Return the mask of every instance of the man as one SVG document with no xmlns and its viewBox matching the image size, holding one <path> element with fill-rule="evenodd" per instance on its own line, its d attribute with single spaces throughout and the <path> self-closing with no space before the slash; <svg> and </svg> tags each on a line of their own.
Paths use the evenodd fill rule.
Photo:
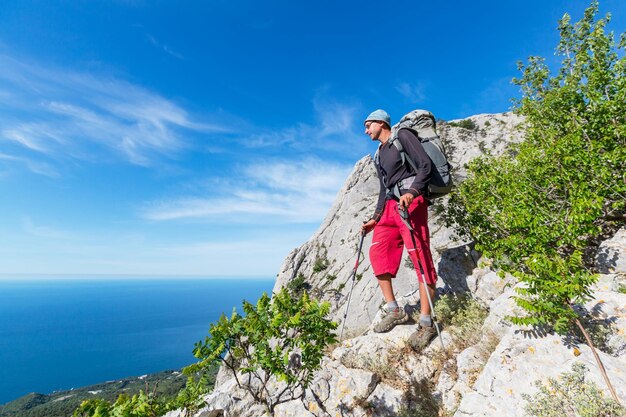
<svg viewBox="0 0 626 417">
<path fill-rule="evenodd" d="M 409 164 L 403 164 L 399 150 L 390 141 L 392 133 L 390 116 L 383 110 L 376 110 L 370 114 L 364 122 L 365 132 L 372 140 L 380 142 L 378 153 L 380 161 L 376 166 L 380 183 L 380 191 L 374 217 L 362 225 L 362 233 L 366 234 L 374 230 L 370 252 L 370 261 L 387 304 L 381 322 L 374 327 L 374 332 L 387 332 L 396 325 L 408 321 L 409 317 L 402 307 L 398 306 L 393 289 L 392 280 L 396 275 L 400 265 L 404 244 L 413 263 L 418 277 L 421 309 L 419 328 L 409 339 L 409 344 L 417 351 L 422 350 L 436 334 L 433 325 L 427 291 L 434 298 L 437 278 L 430 250 L 430 242 L 427 218 L 428 201 L 426 196 L 431 175 L 431 162 L 420 141 L 410 130 L 401 129 L 396 133 L 407 156 L 414 161 L 418 172 L 413 172 Z M 410 230 L 400 216 L 408 211 L 408 220 L 414 230 L 412 239 Z M 400 194 L 399 198 L 390 192 L 397 183 Z M 417 248 L 412 247 L 415 240 Z"/>
</svg>

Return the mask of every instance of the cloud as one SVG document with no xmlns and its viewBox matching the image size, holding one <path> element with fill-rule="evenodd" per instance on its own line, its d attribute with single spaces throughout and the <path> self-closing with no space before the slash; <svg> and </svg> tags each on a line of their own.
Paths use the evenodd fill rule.
<svg viewBox="0 0 626 417">
<path fill-rule="evenodd" d="M 313 101 L 313 107 L 315 115 L 315 124 L 299 123 L 279 129 L 270 129 L 258 127 L 252 130 L 259 132 L 251 135 L 235 137 L 236 142 L 247 148 L 265 148 L 288 147 L 296 150 L 305 151 L 312 150 L 355 151 L 355 143 L 358 143 L 358 137 L 361 133 L 361 124 L 358 120 L 358 116 L 361 112 L 358 106 L 341 103 L 316 97 Z"/>
<path fill-rule="evenodd" d="M 183 55 L 175 51 L 170 47 L 166 44 L 163 44 L 157 41 L 155 37 L 151 35 L 146 33 L 146 36 L 152 45 L 156 47 L 158 49 L 160 49 L 169 55 L 181 60 L 184 59 Z"/>
<path fill-rule="evenodd" d="M 310 158 L 297 162 L 260 163 L 245 168 L 241 179 L 235 182 L 229 181 L 220 181 L 225 185 L 220 189 L 212 190 L 210 197 L 203 198 L 195 197 L 186 197 L 165 201 L 149 203 L 139 212 L 144 219 L 159 221 L 189 219 L 219 222 L 230 222 L 297 223 L 319 222 L 325 215 L 350 171 L 350 166 Z"/>
<path fill-rule="evenodd" d="M 57 170 L 49 164 L 33 161 L 29 159 L 4 153 L 0 153 L 0 162 L 3 162 L 3 165 L 14 164 L 25 166 L 28 170 L 34 173 L 54 178 L 60 176 Z"/>
<path fill-rule="evenodd" d="M 149 166 L 158 160 L 175 155 L 187 146 L 183 138 L 194 133 L 225 132 L 229 130 L 223 126 L 201 123 L 194 120 L 184 108 L 152 91 L 119 79 L 107 77 L 98 78 L 93 75 L 23 63 L 5 55 L 0 55 L 0 141 L 15 145 L 15 153 L 19 149 L 19 156 L 25 159 L 31 159 L 36 155 L 50 158 L 50 163 L 58 163 L 58 159 L 102 159 L 102 152 L 116 158 L 121 158 L 133 164 Z"/>
<path fill-rule="evenodd" d="M 419 83 L 415 85 L 412 85 L 406 82 L 402 82 L 395 87 L 396 91 L 397 91 L 411 103 L 416 104 L 425 101 L 427 97 L 425 93 L 424 94 L 425 87 L 423 84 Z"/>
</svg>

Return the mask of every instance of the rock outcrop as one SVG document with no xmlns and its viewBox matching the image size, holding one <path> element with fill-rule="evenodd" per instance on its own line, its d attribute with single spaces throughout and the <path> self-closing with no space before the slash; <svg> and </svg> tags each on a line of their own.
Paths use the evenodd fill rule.
<svg viewBox="0 0 626 417">
<path fill-rule="evenodd" d="M 429 210 L 433 252 L 440 279 L 438 285 L 442 291 L 468 292 L 489 311 L 487 318 L 474 334 L 458 336 L 453 327 L 444 330 L 420 355 L 412 352 L 405 342 L 416 329 L 415 323 L 398 326 L 383 335 L 367 331 L 376 318 L 382 300 L 368 260 L 369 239 L 366 239 L 345 325 L 344 340 L 328 354 L 304 398 L 278 405 L 275 416 L 364 416 L 435 415 L 442 411 L 458 417 L 479 416 L 524 416 L 525 399 L 522 394 L 534 395 L 538 391 L 534 383 L 570 370 L 573 363 L 582 361 L 589 370 L 589 379 L 607 392 L 589 347 L 573 339 L 566 340 L 553 334 L 539 335 L 509 323 L 505 317 L 522 313 L 511 298 L 518 283 L 511 277 L 499 278 L 467 243 L 454 240 L 452 231 L 442 225 L 436 203 Z M 331 302 L 333 319 L 343 320 L 348 295 L 352 284 L 349 280 L 356 257 L 360 225 L 371 215 L 377 195 L 378 184 L 371 158 L 367 156 L 358 162 L 319 229 L 308 242 L 291 252 L 282 266 L 275 285 L 275 290 L 296 281 L 305 286 L 317 297 Z M 602 243 L 595 259 L 595 267 L 602 275 L 593 290 L 593 298 L 584 307 L 609 333 L 604 351 L 599 353 L 621 401 L 626 404 L 626 293 L 626 228 L 622 228 L 614 237 Z M 506 144 L 517 140 L 517 128 L 522 121 L 512 114 L 474 116 L 460 126 L 453 122 L 438 127 L 454 164 L 457 181 L 465 174 L 464 165 L 473 157 L 488 152 L 499 154 L 506 151 Z M 208 406 L 195 417 L 249 417 L 267 414 L 223 371 L 218 386 L 207 398 Z M 400 301 L 410 309 L 417 305 L 415 271 L 403 264 L 394 285 Z M 169 417 L 183 416 L 182 412 L 172 412 Z"/>
</svg>

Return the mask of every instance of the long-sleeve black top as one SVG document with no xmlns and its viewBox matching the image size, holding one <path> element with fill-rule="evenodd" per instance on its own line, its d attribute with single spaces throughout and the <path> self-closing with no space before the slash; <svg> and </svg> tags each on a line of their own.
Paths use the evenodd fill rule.
<svg viewBox="0 0 626 417">
<path fill-rule="evenodd" d="M 402 194 L 409 192 L 415 197 L 426 193 L 431 176 L 432 164 L 420 141 L 413 132 L 407 129 L 400 129 L 397 135 L 397 140 L 401 143 L 407 158 L 411 158 L 414 161 L 418 171 L 414 173 L 408 162 L 403 165 L 400 153 L 394 144 L 388 141 L 383 145 L 379 145 L 379 163 L 376 167 L 380 183 L 380 189 L 378 201 L 373 219 L 378 222 L 382 215 L 386 201 L 389 197 L 387 191 L 391 188 L 398 182 L 406 178 L 415 177 L 408 189 L 401 189 Z"/>
</svg>

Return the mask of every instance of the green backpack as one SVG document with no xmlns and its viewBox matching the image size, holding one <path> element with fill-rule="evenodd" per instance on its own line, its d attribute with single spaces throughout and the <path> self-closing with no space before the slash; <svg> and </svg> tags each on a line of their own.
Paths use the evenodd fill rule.
<svg viewBox="0 0 626 417">
<path fill-rule="evenodd" d="M 401 143 L 397 139 L 397 135 L 400 129 L 409 129 L 418 137 L 424 149 L 431 160 L 433 169 L 431 179 L 428 188 L 428 198 L 433 199 L 441 197 L 449 193 L 453 187 L 453 183 L 451 173 L 451 167 L 446 156 L 442 142 L 436 131 L 436 122 L 432 113 L 425 110 L 415 110 L 402 117 L 399 123 L 392 128 L 392 132 L 390 140 L 400 153 L 403 164 L 409 164 L 413 172 L 417 172 L 417 168 L 415 162 L 411 160 L 405 152 Z M 399 184 L 395 184 L 389 191 L 400 198 Z M 374 158 L 376 165 L 380 164 L 378 149 Z"/>
</svg>

